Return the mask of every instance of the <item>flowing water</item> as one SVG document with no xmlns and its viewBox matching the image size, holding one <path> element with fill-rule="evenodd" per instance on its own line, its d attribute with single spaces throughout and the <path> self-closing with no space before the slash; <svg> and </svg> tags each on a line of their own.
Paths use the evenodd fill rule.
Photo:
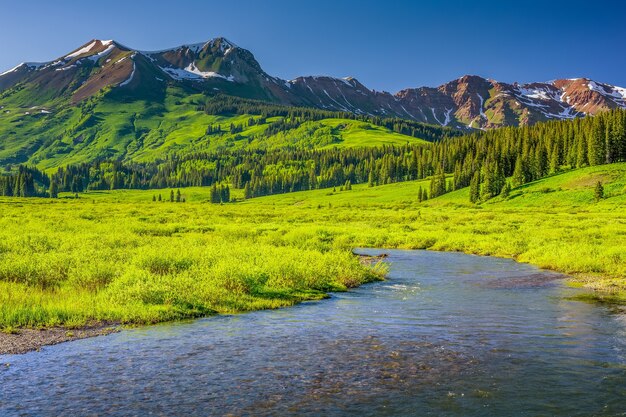
<svg viewBox="0 0 626 417">
<path fill-rule="evenodd" d="M 508 260 L 455 254 L 418 251 L 386 251 L 391 268 L 388 280 L 334 295 L 325 301 L 305 303 L 291 308 L 233 316 L 214 317 L 192 322 L 154 326 L 50 347 L 25 355 L 0 357 L 0 363 L 11 363 L 0 368 L 0 415 L 52 416 L 57 415 L 212 415 L 505 416 L 557 416 L 626 415 L 626 315 L 608 308 L 567 299 L 577 291 L 564 286 L 557 275 Z"/>
</svg>

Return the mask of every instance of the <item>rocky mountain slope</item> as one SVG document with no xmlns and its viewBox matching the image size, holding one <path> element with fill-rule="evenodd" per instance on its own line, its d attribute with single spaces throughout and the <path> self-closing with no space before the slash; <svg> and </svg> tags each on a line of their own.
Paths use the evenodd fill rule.
<svg viewBox="0 0 626 417">
<path fill-rule="evenodd" d="M 28 108 L 35 106 L 52 106 L 62 103 L 80 104 L 99 94 L 115 94 L 124 102 L 139 100 L 163 101 L 167 87 L 175 84 L 192 93 L 221 93 L 291 105 L 306 106 L 386 117 L 396 117 L 457 128 L 475 128 L 486 129 L 510 125 L 531 124 L 544 120 L 574 118 L 618 107 L 626 108 L 626 89 L 583 78 L 558 80 L 542 83 L 510 84 L 475 76 L 464 76 L 435 88 L 429 87 L 409 88 L 395 94 L 370 90 L 356 79 L 306 76 L 287 81 L 267 74 L 250 52 L 223 38 L 216 38 L 205 43 L 182 46 L 161 51 L 148 52 L 131 49 L 114 41 L 92 40 L 69 54 L 48 63 L 25 63 L 0 74 L 0 107 L 5 101 Z"/>
</svg>

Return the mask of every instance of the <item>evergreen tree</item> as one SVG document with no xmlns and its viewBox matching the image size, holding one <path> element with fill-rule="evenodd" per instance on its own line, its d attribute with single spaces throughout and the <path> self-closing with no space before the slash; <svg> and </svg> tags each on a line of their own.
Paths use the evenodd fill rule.
<svg viewBox="0 0 626 417">
<path fill-rule="evenodd" d="M 518 187 L 522 185 L 526 182 L 523 168 L 522 164 L 522 160 L 521 156 L 517 156 L 515 166 L 512 179 L 513 187 Z"/>
<path fill-rule="evenodd" d="M 219 203 L 221 202 L 221 198 L 220 193 L 217 187 L 217 184 L 214 183 L 211 188 L 210 195 L 210 201 L 213 203 Z"/>
<path fill-rule="evenodd" d="M 596 184 L 594 192 L 594 196 L 596 201 L 598 201 L 604 198 L 604 188 L 601 182 L 599 180 Z"/>
<path fill-rule="evenodd" d="M 469 190 L 470 198 L 470 202 L 475 203 L 476 203 L 480 200 L 481 190 L 480 172 L 476 171 L 474 174 L 470 183 L 470 192 Z"/>
<path fill-rule="evenodd" d="M 602 164 L 606 162 L 606 135 L 604 125 L 601 117 L 594 117 L 591 128 L 588 145 L 588 159 L 591 166 Z"/>
<path fill-rule="evenodd" d="M 372 169 L 370 169 L 368 176 L 368 185 L 369 187 L 373 187 L 375 184 L 374 173 Z"/>
<path fill-rule="evenodd" d="M 224 186 L 221 186 L 220 189 L 220 202 L 225 203 L 231 202 L 230 201 L 230 189 L 228 185 Z"/>
<path fill-rule="evenodd" d="M 58 198 L 58 186 L 56 182 L 55 181 L 51 181 L 49 189 L 49 197 L 52 198 Z"/>
<path fill-rule="evenodd" d="M 509 197 L 511 190 L 511 186 L 509 182 L 507 180 L 502 188 L 501 193 L 500 191 L 500 196 L 506 199 L 507 198 Z"/>
<path fill-rule="evenodd" d="M 437 175 L 434 176 L 431 181 L 430 192 L 430 198 L 434 198 L 442 195 L 446 193 L 446 178 L 443 169 L 440 169 Z"/>
</svg>

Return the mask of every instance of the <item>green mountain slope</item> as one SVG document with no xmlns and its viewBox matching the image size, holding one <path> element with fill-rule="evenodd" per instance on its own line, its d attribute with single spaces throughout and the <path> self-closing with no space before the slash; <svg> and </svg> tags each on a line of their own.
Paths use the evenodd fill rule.
<svg viewBox="0 0 626 417">
<path fill-rule="evenodd" d="M 421 139 L 395 132 L 370 122 L 336 118 L 308 121 L 304 120 L 292 128 L 269 135 L 264 133 L 271 124 L 280 121 L 281 117 L 262 118 L 262 114 L 207 114 L 202 108 L 208 97 L 203 94 L 191 94 L 181 87 L 171 86 L 165 90 L 163 100 L 148 99 L 128 101 L 118 92 L 106 92 L 76 105 L 52 100 L 49 105 L 30 106 L 26 104 L 17 105 L 11 100 L 4 100 L 0 115 L 0 165 L 15 164 L 32 164 L 43 169 L 98 160 L 147 161 L 163 158 L 175 152 L 225 149 L 242 147 L 259 148 L 275 148 L 290 146 L 309 148 L 338 146 L 342 147 L 415 144 L 426 142 Z M 220 132 L 206 132 L 209 127 L 220 128 Z"/>
</svg>

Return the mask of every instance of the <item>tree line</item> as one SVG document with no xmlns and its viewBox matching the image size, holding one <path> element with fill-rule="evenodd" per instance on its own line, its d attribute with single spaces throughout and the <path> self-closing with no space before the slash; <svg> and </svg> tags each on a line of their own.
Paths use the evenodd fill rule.
<svg viewBox="0 0 626 417">
<path fill-rule="evenodd" d="M 248 125 L 259 124 L 264 124 L 268 118 L 281 116 L 281 120 L 271 123 L 263 134 L 269 136 L 297 128 L 306 122 L 317 121 L 330 118 L 338 118 L 366 122 L 389 129 L 395 132 L 433 142 L 452 137 L 461 136 L 463 132 L 452 128 L 416 122 L 398 118 L 389 118 L 345 112 L 330 111 L 304 107 L 296 107 L 270 103 L 258 100 L 240 98 L 221 94 L 206 98 L 205 105 L 199 105 L 197 109 L 211 115 L 247 115 L 252 114 L 262 116 L 256 122 L 252 119 L 248 121 Z M 231 125 L 229 129 L 222 128 L 216 129 L 213 125 L 207 130 L 207 134 L 223 132 L 237 133 L 240 126 Z"/>
<path fill-rule="evenodd" d="M 512 188 L 558 172 L 564 169 L 626 161 L 626 110 L 612 110 L 588 118 L 540 123 L 533 126 L 511 127 L 447 138 L 430 144 L 353 148 L 305 149 L 292 148 L 278 149 L 239 149 L 216 152 L 191 152 L 152 162 L 128 163 L 105 161 L 61 167 L 50 177 L 34 168 L 20 167 L 16 174 L 0 177 L 0 194 L 21 196 L 52 195 L 62 191 L 76 193 L 88 190 L 121 189 L 158 189 L 197 186 L 212 186 L 211 202 L 230 202 L 230 187 L 243 189 L 246 198 L 298 191 L 367 183 L 371 186 L 432 177 L 430 189 L 421 191 L 419 199 L 433 198 L 453 190 L 470 186 L 470 200 L 476 202 L 509 192 Z"/>
</svg>

